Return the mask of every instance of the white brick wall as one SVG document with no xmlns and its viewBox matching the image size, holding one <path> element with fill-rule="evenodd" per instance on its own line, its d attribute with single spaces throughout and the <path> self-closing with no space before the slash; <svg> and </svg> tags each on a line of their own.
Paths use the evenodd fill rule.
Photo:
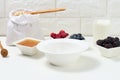
<svg viewBox="0 0 120 80">
<path fill-rule="evenodd" d="M 56 14 L 57 17 L 66 17 L 67 18 L 72 17 L 76 17 L 76 18 L 80 17 L 80 1 L 82 0 L 56 0 L 56 7 L 59 7 L 57 8 L 61 7 L 65 7 L 66 9 L 66 11 L 65 12 L 61 12 Z"/>
<path fill-rule="evenodd" d="M 0 0 L 0 18 L 3 17 L 4 17 L 5 8 L 5 4 L 4 0 Z"/>
<path fill-rule="evenodd" d="M 97 17 L 101 16 L 102 17 L 106 15 L 106 0 L 79 0 L 80 2 L 79 7 L 80 7 L 79 11 L 80 9 L 80 17 Z"/>
<path fill-rule="evenodd" d="M 7 20 L 9 19 L 5 18 L 0 18 L 0 35 L 5 35 L 6 34 L 7 26 Z"/>
<path fill-rule="evenodd" d="M 47 35 L 51 33 L 49 32 L 54 32 L 52 31 L 57 32 L 62 29 L 63 29 L 68 32 L 72 34 L 75 33 L 79 33 L 80 31 L 80 18 L 40 18 L 39 23 L 40 27 L 42 27 L 43 32 L 44 30 L 44 35 Z"/>
<path fill-rule="evenodd" d="M 120 0 L 0 0 L 0 35 L 4 35 L 6 34 L 6 30 L 7 24 L 6 26 L 8 19 L 8 14 L 11 10 L 16 9 L 24 8 L 28 9 L 37 10 L 41 10 L 55 8 L 59 8 L 63 7 L 66 8 L 66 11 L 62 12 L 52 13 L 47 14 L 43 14 L 39 15 L 39 21 L 38 26 L 39 24 L 41 28 L 42 27 L 43 30 L 45 35 L 47 35 L 51 32 L 53 31 L 58 32 L 58 30 L 63 29 L 64 29 L 68 32 L 72 34 L 72 33 L 76 33 L 80 32 L 84 34 L 85 35 L 92 35 L 92 31 L 93 21 L 97 18 L 106 18 L 106 17 L 111 19 L 113 28 L 111 30 L 111 34 L 115 34 L 120 35 Z"/>
<path fill-rule="evenodd" d="M 120 17 L 120 0 L 109 0 L 108 3 L 108 14 L 112 17 Z"/>
</svg>

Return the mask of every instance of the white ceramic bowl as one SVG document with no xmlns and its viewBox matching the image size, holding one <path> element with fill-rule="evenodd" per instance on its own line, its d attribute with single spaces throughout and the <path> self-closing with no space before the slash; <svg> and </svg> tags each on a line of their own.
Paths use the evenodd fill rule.
<svg viewBox="0 0 120 80">
<path fill-rule="evenodd" d="M 77 61 L 83 51 L 87 50 L 89 47 L 89 45 L 87 44 L 88 43 L 82 40 L 80 41 L 81 40 L 69 39 L 50 39 L 52 40 L 47 40 L 40 43 L 39 44 L 37 47 L 41 52 L 45 53 L 46 56 L 49 62 L 55 65 L 61 66 L 65 65 L 69 65 L 72 64 Z"/>
<path fill-rule="evenodd" d="M 22 53 L 22 54 L 31 56 L 32 55 L 36 54 L 36 52 L 37 54 L 39 50 L 35 47 L 38 45 L 32 46 L 31 47 L 29 46 L 18 44 L 26 40 L 31 40 L 35 41 L 40 42 L 40 40 L 32 38 L 27 38 L 29 37 L 25 38 L 15 42 L 14 43 L 20 50 Z M 31 42 L 30 41 L 30 43 L 31 43 Z"/>
<path fill-rule="evenodd" d="M 110 48 L 108 49 L 98 45 L 97 46 L 102 56 L 109 58 L 116 57 L 119 55 L 120 55 L 120 47 L 112 48 Z"/>
</svg>

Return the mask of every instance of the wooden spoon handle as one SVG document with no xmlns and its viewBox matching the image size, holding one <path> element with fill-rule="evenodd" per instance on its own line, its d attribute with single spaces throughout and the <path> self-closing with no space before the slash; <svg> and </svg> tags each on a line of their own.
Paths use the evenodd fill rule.
<svg viewBox="0 0 120 80">
<path fill-rule="evenodd" d="M 64 8 L 57 8 L 59 9 L 54 9 L 44 10 L 32 12 L 29 13 L 31 14 L 37 14 L 48 13 L 53 12 L 64 11 L 66 9 Z"/>
<path fill-rule="evenodd" d="M 0 40 L 0 48 L 3 49 L 3 47 Z"/>
</svg>

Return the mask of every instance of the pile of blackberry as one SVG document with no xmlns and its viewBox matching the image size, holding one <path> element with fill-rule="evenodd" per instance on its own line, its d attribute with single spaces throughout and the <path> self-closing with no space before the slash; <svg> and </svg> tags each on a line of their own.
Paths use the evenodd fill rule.
<svg viewBox="0 0 120 80">
<path fill-rule="evenodd" d="M 120 39 L 117 37 L 109 37 L 111 36 L 108 37 L 103 40 L 97 40 L 96 44 L 97 42 L 97 45 L 101 45 L 100 46 L 110 49 L 108 48 L 120 47 Z"/>
<path fill-rule="evenodd" d="M 76 39 L 81 40 L 85 40 L 85 39 L 81 33 L 77 33 L 79 34 L 72 34 L 70 37 L 70 39 Z"/>
</svg>

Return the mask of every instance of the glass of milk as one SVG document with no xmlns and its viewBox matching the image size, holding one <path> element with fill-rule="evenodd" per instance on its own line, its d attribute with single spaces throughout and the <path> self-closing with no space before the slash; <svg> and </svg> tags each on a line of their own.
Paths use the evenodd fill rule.
<svg viewBox="0 0 120 80">
<path fill-rule="evenodd" d="M 97 20 L 94 22 L 93 31 L 93 35 L 94 41 L 96 41 L 100 39 L 105 39 L 108 35 L 109 37 L 109 33 L 111 26 L 111 21 L 107 19 L 99 19 L 101 20 Z"/>
</svg>

